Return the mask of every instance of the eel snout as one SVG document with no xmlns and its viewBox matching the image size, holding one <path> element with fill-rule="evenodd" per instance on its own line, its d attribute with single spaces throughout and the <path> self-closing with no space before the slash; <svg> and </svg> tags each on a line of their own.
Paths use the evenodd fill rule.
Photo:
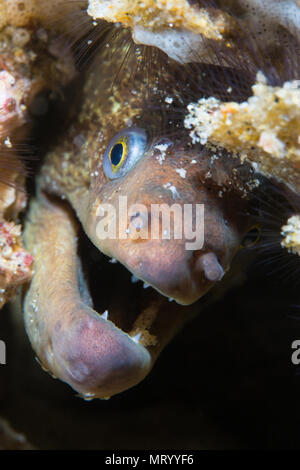
<svg viewBox="0 0 300 470">
<path fill-rule="evenodd" d="M 243 236 L 243 226 L 234 219 L 240 211 L 240 196 L 233 193 L 222 197 L 216 196 L 219 187 L 215 187 L 204 180 L 208 170 L 208 153 L 202 149 L 200 156 L 191 152 L 185 154 L 184 175 L 178 170 L 180 150 L 174 145 L 161 165 L 151 148 L 135 166 L 127 174 L 115 181 L 108 181 L 104 185 L 105 177 L 100 173 L 90 193 L 88 208 L 77 199 L 73 204 L 78 213 L 86 234 L 100 251 L 122 263 L 137 278 L 150 285 L 164 296 L 171 298 L 181 305 L 190 305 L 198 300 L 221 279 L 229 267 Z M 216 174 L 221 174 L 217 167 Z"/>
<path fill-rule="evenodd" d="M 76 226 L 68 209 L 44 199 L 43 203 L 33 201 L 25 237 L 28 245 L 35 256 L 35 276 L 25 298 L 25 323 L 28 334 L 42 366 L 54 376 L 66 382 L 86 398 L 106 397 L 129 388 L 139 382 L 149 371 L 153 362 L 150 353 L 136 339 L 118 328 L 110 321 L 106 319 L 106 315 L 101 316 L 81 300 L 78 279 L 78 259 L 76 251 Z"/>
</svg>

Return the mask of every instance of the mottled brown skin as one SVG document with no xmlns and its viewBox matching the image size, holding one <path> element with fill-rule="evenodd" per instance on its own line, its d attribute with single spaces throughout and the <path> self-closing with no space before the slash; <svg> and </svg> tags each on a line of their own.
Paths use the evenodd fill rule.
<svg viewBox="0 0 300 470">
<path fill-rule="evenodd" d="M 161 350 L 184 323 L 200 310 L 197 302 L 227 271 L 245 233 L 249 227 L 243 215 L 247 206 L 248 184 L 250 180 L 249 170 L 241 167 L 238 159 L 213 150 L 189 145 L 189 136 L 180 129 L 167 135 L 171 142 L 163 163 L 159 162 L 160 151 L 154 146 L 168 133 L 168 113 L 171 114 L 165 100 L 175 88 L 173 64 L 159 53 L 157 63 L 152 64 L 150 77 L 143 68 L 137 68 L 142 52 L 135 46 L 112 86 L 112 80 L 123 63 L 123 36 L 110 44 L 95 61 L 87 77 L 79 114 L 66 131 L 64 140 L 47 156 L 39 177 L 37 196 L 32 203 L 26 229 L 26 244 L 35 257 L 35 275 L 25 298 L 25 322 L 30 339 L 40 361 L 45 369 L 69 384 L 86 398 L 111 396 L 136 384 L 148 373 Z M 121 239 L 99 240 L 96 234 L 97 210 L 102 203 L 109 203 L 117 207 L 119 195 L 128 197 L 128 206 L 137 202 L 150 208 L 150 204 L 205 204 L 204 248 L 196 251 L 185 250 L 186 240 Z M 137 317 L 125 332 L 118 328 L 124 313 L 121 307 L 111 322 L 110 309 L 108 305 L 108 321 L 93 310 L 87 290 L 79 280 L 80 263 L 77 253 L 78 224 L 73 209 L 88 237 L 101 252 L 118 260 L 136 276 L 154 287 L 149 304 Z M 149 136 L 149 143 L 144 155 L 126 175 L 110 181 L 104 174 L 102 164 L 104 151 L 111 138 L 122 129 L 134 126 L 143 127 Z M 160 88 L 157 93 L 153 89 L 160 69 Z M 170 182 L 177 189 L 178 195 L 163 186 Z M 179 168 L 187 170 L 185 178 L 175 171 Z M 149 107 L 144 103 L 149 87 L 150 93 Z M 170 303 L 166 297 L 174 298 L 177 302 Z M 141 333 L 135 342 L 130 338 Z"/>
</svg>

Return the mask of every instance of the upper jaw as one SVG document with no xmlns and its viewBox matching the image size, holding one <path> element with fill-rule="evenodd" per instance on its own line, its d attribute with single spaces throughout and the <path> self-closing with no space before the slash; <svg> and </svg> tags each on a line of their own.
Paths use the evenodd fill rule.
<svg viewBox="0 0 300 470">
<path fill-rule="evenodd" d="M 138 280 L 142 281 L 146 286 L 150 286 L 163 296 L 175 301 L 181 305 L 190 305 L 202 297 L 214 284 L 222 279 L 226 269 L 224 259 L 219 260 L 218 256 L 210 251 L 200 250 L 196 252 L 185 250 L 184 241 L 172 240 L 144 240 L 136 242 L 129 240 L 104 240 L 100 241 L 97 239 L 93 241 L 97 248 L 115 262 L 119 262 Z"/>
</svg>

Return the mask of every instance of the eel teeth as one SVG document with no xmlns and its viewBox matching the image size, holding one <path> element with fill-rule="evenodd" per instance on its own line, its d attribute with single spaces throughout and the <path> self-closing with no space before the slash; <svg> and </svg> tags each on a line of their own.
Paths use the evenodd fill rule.
<svg viewBox="0 0 300 470">
<path fill-rule="evenodd" d="M 134 336 L 130 336 L 130 337 L 135 343 L 139 343 L 142 335 L 142 333 L 138 333 Z"/>
<path fill-rule="evenodd" d="M 168 299 L 170 303 L 171 302 L 174 301 L 174 298 L 169 297 Z"/>
<path fill-rule="evenodd" d="M 131 280 L 132 283 L 136 283 L 141 280 L 139 279 L 133 274 L 132 273 Z"/>
<path fill-rule="evenodd" d="M 115 264 L 118 262 L 115 258 L 111 258 L 109 261 L 110 263 Z"/>
<path fill-rule="evenodd" d="M 143 288 L 145 289 L 151 286 L 145 282 L 144 281 Z"/>
<path fill-rule="evenodd" d="M 85 393 L 77 395 L 77 396 L 81 398 L 82 398 L 86 401 L 91 401 L 95 398 L 95 394 L 91 393 Z"/>
<path fill-rule="evenodd" d="M 108 320 L 108 310 L 105 310 L 103 314 L 101 314 L 101 316 L 104 320 Z"/>
</svg>

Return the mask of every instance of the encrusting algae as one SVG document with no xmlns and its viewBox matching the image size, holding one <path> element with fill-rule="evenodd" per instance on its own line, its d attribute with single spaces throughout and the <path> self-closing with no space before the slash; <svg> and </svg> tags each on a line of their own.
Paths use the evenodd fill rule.
<svg viewBox="0 0 300 470">
<path fill-rule="evenodd" d="M 188 129 L 192 129 L 190 133 L 193 142 L 200 142 L 204 145 L 208 142 L 225 147 L 232 152 L 237 152 L 243 160 L 247 160 L 256 164 L 255 169 L 268 177 L 274 177 L 287 184 L 296 192 L 300 192 L 300 137 L 299 130 L 300 108 L 300 80 L 287 82 L 281 87 L 272 87 L 267 84 L 265 78 L 262 74 L 258 74 L 257 81 L 252 87 L 253 95 L 246 101 L 241 103 L 231 102 L 222 102 L 214 98 L 200 99 L 197 103 L 193 103 L 188 106 L 189 113 L 185 120 L 185 125 Z"/>
<path fill-rule="evenodd" d="M 284 237 L 281 243 L 283 247 L 285 247 L 289 252 L 297 254 L 300 256 L 300 215 L 296 215 L 289 218 L 286 225 L 282 226 L 282 236 Z"/>
<path fill-rule="evenodd" d="M 224 37 L 224 33 L 230 33 L 231 18 L 220 10 L 203 8 L 195 8 L 186 0 L 160 0 L 153 2 L 153 0 L 136 1 L 124 0 L 103 1 L 95 0 L 89 0 L 88 14 L 95 19 L 103 19 L 109 22 L 121 22 L 123 26 L 132 28 L 133 32 L 136 27 L 141 27 L 153 31 L 160 31 L 165 28 L 182 28 L 188 31 L 203 35 L 207 38 L 220 40 Z"/>
<path fill-rule="evenodd" d="M 114 23 L 119 23 L 123 26 L 131 29 L 133 40 L 138 44 L 145 44 L 157 47 L 179 62 L 185 63 L 195 59 L 195 53 L 199 54 L 203 47 L 203 38 L 219 41 L 223 40 L 230 35 L 233 22 L 231 17 L 220 10 L 211 8 L 198 8 L 192 5 L 186 0 L 162 0 L 158 1 L 146 0 L 142 2 L 126 0 L 107 1 L 89 0 L 88 14 L 95 20 L 103 20 Z"/>
<path fill-rule="evenodd" d="M 54 30 L 47 30 L 47 24 L 57 13 L 57 6 L 63 2 L 20 1 L 0 0 L 0 169 L 1 173 L 0 184 L 0 308 L 8 300 L 12 299 L 19 285 L 30 280 L 32 275 L 33 257 L 23 249 L 21 227 L 17 222 L 18 214 L 25 209 L 26 202 L 25 179 L 26 175 L 25 166 L 19 153 L 19 148 L 24 148 L 24 141 L 34 119 L 46 112 L 47 104 L 40 94 L 46 90 L 52 90 L 53 97 L 75 76 L 75 69 L 71 55 L 66 51 Z M 70 11 L 70 6 L 67 2 L 66 10 Z"/>
<path fill-rule="evenodd" d="M 52 0 L 0 0 L 0 29 L 8 25 L 18 27 L 26 27 L 30 25 L 37 24 L 47 26 L 52 23 L 52 29 L 66 29 L 66 22 L 58 22 L 57 19 L 65 17 L 65 18 L 71 18 L 70 14 L 80 11 L 80 7 L 86 2 L 74 1 Z"/>
</svg>

